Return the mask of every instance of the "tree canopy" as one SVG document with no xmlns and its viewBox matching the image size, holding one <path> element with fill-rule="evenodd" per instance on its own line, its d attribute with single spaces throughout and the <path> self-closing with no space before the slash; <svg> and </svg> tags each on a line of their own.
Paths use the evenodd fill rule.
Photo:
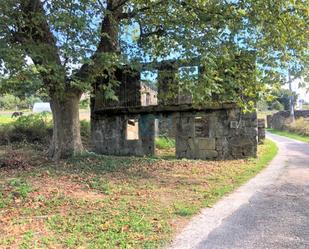
<svg viewBox="0 0 309 249">
<path fill-rule="evenodd" d="M 112 71 L 116 64 L 162 60 L 168 58 L 179 58 L 186 59 L 198 56 L 205 67 L 203 82 L 190 89 L 199 93 L 201 99 L 211 92 L 216 92 L 230 98 L 232 86 L 250 96 L 262 91 L 265 83 L 277 82 L 281 75 L 289 69 L 296 75 L 304 71 L 308 49 L 308 1 L 269 1 L 261 0 L 241 1 L 173 0 L 169 1 L 151 0 L 117 0 L 45 1 L 33 0 L 12 1 L 1 0 L 1 30 L 0 50 L 3 73 L 13 76 L 25 70 L 26 64 L 30 57 L 36 66 L 36 73 L 60 82 L 52 85 L 45 84 L 47 89 L 55 88 L 57 91 L 65 89 L 64 82 L 82 90 L 88 89 L 95 77 Z M 258 81 L 254 78 L 229 78 L 229 84 L 223 84 L 222 75 L 219 71 L 222 66 L 235 74 L 246 76 L 246 69 L 236 73 L 235 60 L 243 52 L 254 54 L 257 64 L 256 72 Z"/>
</svg>

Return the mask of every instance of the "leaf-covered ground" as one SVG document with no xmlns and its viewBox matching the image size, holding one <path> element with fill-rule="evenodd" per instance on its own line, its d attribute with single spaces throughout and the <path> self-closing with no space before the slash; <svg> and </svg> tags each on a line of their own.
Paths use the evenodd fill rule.
<svg viewBox="0 0 309 249">
<path fill-rule="evenodd" d="M 0 149 L 0 248 L 160 248 L 170 241 L 173 235 L 181 230 L 192 215 L 197 214 L 202 207 L 209 207 L 223 195 L 231 191 L 261 170 L 274 156 L 277 150 L 275 145 L 268 140 L 265 145 L 260 146 L 258 159 L 216 162 L 212 161 L 167 160 L 151 158 L 132 158 L 100 156 L 92 154 L 87 154 L 56 164 L 52 164 L 45 159 L 42 153 L 26 147 L 12 150 L 8 147 Z"/>
</svg>

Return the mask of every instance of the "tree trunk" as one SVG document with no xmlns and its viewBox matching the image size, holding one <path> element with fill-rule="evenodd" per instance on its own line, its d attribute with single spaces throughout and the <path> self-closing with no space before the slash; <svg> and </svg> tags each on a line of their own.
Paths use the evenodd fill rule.
<svg viewBox="0 0 309 249">
<path fill-rule="evenodd" d="M 288 72 L 288 79 L 290 94 L 290 118 L 292 123 L 296 122 L 295 121 L 295 117 L 294 104 L 294 99 L 292 87 L 292 80 L 290 72 Z"/>
<path fill-rule="evenodd" d="M 51 107 L 53 115 L 53 135 L 51 144 L 49 150 L 49 157 L 54 160 L 57 160 L 69 157 L 77 154 L 83 151 L 83 149 L 80 132 L 79 109 L 79 101 L 82 94 L 71 93 L 61 97 L 53 96 L 51 99 Z"/>
</svg>

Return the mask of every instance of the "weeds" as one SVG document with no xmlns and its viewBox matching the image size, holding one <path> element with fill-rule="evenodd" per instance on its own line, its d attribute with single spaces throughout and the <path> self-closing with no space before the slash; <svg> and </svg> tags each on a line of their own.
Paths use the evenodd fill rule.
<svg viewBox="0 0 309 249">
<path fill-rule="evenodd" d="M 101 156 L 89 152 L 56 165 L 48 165 L 36 168 L 36 174 L 23 172 L 23 178 L 15 176 L 13 169 L 10 173 L 0 172 L 0 202 L 1 212 L 6 212 L 5 218 L 0 220 L 3 224 L 0 236 L 0 247 L 15 248 L 146 248 L 158 248 L 166 246 L 176 229 L 180 228 L 178 222 L 182 224 L 202 208 L 213 205 L 217 200 L 237 187 L 259 172 L 274 156 L 277 150 L 275 144 L 267 140 L 260 146 L 258 159 L 226 161 L 211 161 L 167 160 L 148 158 L 129 158 L 123 157 Z M 16 205 L 16 198 L 22 201 L 22 205 Z"/>
<path fill-rule="evenodd" d="M 303 136 L 308 136 L 309 138 L 309 120 L 302 118 L 298 118 L 300 119 L 296 119 L 294 123 L 291 123 L 286 126 L 286 128 L 288 131 L 296 133 Z"/>
<path fill-rule="evenodd" d="M 156 148 L 161 149 L 168 149 L 175 148 L 175 139 L 164 136 L 165 137 L 157 137 L 155 141 Z"/>
<path fill-rule="evenodd" d="M 9 181 L 9 186 L 13 188 L 12 191 L 15 195 L 22 197 L 24 199 L 26 199 L 28 195 L 32 190 L 31 186 L 24 180 L 19 178 L 17 178 Z"/>
<path fill-rule="evenodd" d="M 2 118 L 0 120 L 0 145 L 7 145 L 13 143 L 24 143 L 24 142 L 32 144 L 48 145 L 51 140 L 53 130 L 53 126 L 51 116 L 49 113 L 44 112 L 37 114 L 31 114 L 19 117 L 19 118 L 10 122 L 6 122 L 6 119 Z M 82 140 L 85 145 L 88 145 L 88 142 L 90 134 L 90 123 L 84 120 L 80 123 Z"/>
</svg>

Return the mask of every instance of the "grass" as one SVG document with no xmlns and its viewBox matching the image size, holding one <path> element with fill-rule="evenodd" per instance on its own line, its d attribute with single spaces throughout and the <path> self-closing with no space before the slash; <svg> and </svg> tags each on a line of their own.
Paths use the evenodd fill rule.
<svg viewBox="0 0 309 249">
<path fill-rule="evenodd" d="M 280 130 L 272 129 L 268 129 L 268 131 L 274 134 L 287 137 L 293 139 L 304 142 L 309 143 L 309 136 L 301 135 L 294 132 Z"/>
<path fill-rule="evenodd" d="M 156 148 L 161 149 L 168 149 L 175 148 L 175 139 L 166 137 L 157 137 L 155 141 Z"/>
<path fill-rule="evenodd" d="M 170 138 L 165 136 L 160 136 L 162 137 L 156 137 L 155 142 L 156 152 L 156 156 L 163 159 L 170 159 L 175 160 L 176 155 L 176 151 L 175 147 L 176 143 L 174 138 Z"/>
<path fill-rule="evenodd" d="M 268 164 L 278 151 L 273 142 L 266 140 L 265 144 L 260 146 L 257 159 L 221 161 L 166 160 L 155 158 L 114 157 L 97 155 L 89 153 L 55 164 L 46 161 L 42 155 L 37 155 L 38 152 L 21 148 L 20 153 L 25 153 L 25 160 L 32 158 L 29 162 L 30 166 L 23 170 L 16 168 L 0 168 L 0 221 L 2 225 L 0 229 L 0 247 L 13 248 L 17 247 L 22 248 L 157 248 L 164 247 L 176 233 L 180 231 L 192 216 L 198 213 L 201 208 L 211 206 L 224 195 L 232 191 L 255 175 Z M 35 156 L 29 156 L 32 152 Z"/>
<path fill-rule="evenodd" d="M 0 112 L 0 125 L 4 124 L 8 124 L 13 122 L 17 119 L 15 118 L 11 118 L 11 116 L 14 111 L 13 109 L 12 111 L 10 111 Z M 90 111 L 88 110 L 80 109 L 80 120 L 85 120 L 89 121 L 90 119 Z M 31 114 L 32 113 L 27 110 L 23 111 L 24 110 L 21 110 L 24 114 L 25 115 Z"/>
<path fill-rule="evenodd" d="M 11 118 L 11 115 L 9 114 L 0 114 L 0 125 L 3 124 L 7 124 L 13 122 L 15 120 L 17 119 Z"/>
</svg>

